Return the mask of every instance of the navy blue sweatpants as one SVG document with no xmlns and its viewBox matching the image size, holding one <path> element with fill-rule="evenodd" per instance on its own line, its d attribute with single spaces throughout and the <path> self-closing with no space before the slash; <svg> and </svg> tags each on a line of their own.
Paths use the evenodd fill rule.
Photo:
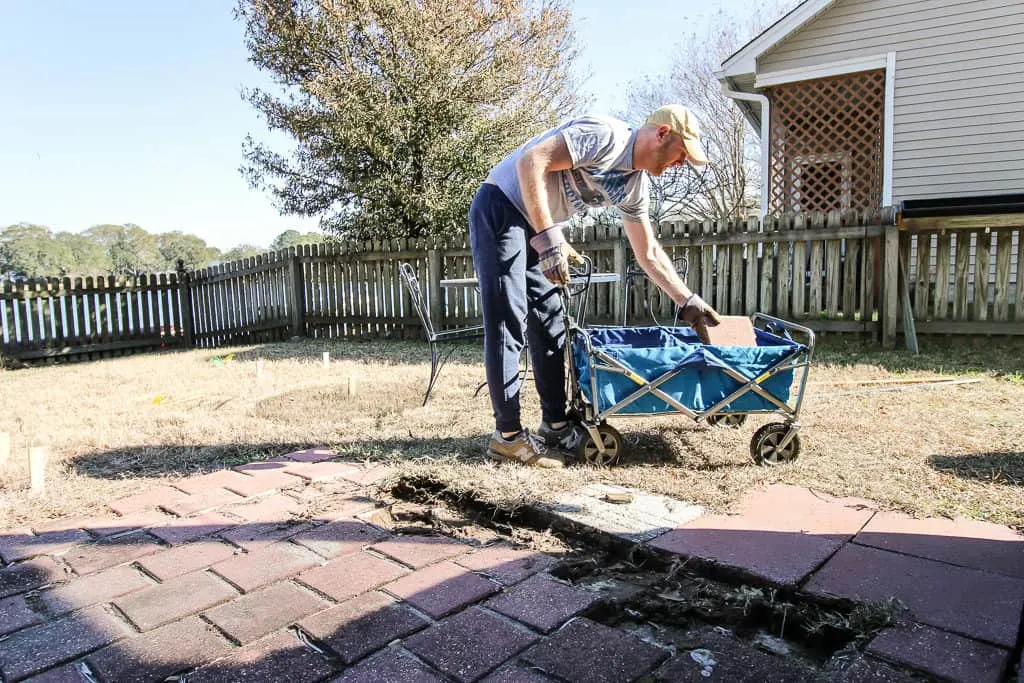
<svg viewBox="0 0 1024 683">
<path fill-rule="evenodd" d="M 545 278 L 538 264 L 538 255 L 528 244 L 530 232 L 528 222 L 497 186 L 485 182 L 480 188 L 472 201 L 469 219 L 470 236 L 474 265 L 479 283 L 485 331 L 484 358 L 486 373 L 497 429 L 504 432 L 521 430 L 519 365 L 524 343 L 527 339 L 544 420 L 550 423 L 564 421 L 566 408 L 564 353 L 565 335 L 562 300 L 558 288 Z"/>
</svg>

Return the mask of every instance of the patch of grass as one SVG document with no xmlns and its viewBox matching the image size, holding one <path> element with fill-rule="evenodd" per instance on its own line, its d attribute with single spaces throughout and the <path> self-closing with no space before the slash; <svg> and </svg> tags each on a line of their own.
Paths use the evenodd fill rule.
<svg viewBox="0 0 1024 683">
<path fill-rule="evenodd" d="M 701 504 L 713 511 L 726 512 L 748 488 L 774 483 L 805 485 L 827 494 L 862 497 L 910 514 L 962 516 L 1024 528 L 1024 437 L 1020 417 L 1024 386 L 1019 380 L 1022 356 L 991 341 L 978 353 L 924 344 L 919 357 L 827 337 L 816 351 L 801 419 L 802 456 L 790 465 L 771 469 L 754 465 L 748 454 L 751 435 L 768 417 L 751 418 L 741 429 L 701 427 L 681 416 L 613 420 L 626 439 L 627 451 L 620 466 L 606 470 L 579 466 L 547 472 L 487 461 L 485 443 L 494 426 L 486 392 L 472 396 L 484 376 L 479 345 L 460 346 L 445 369 L 428 407 L 421 406 L 429 372 L 429 353 L 422 342 L 342 342 L 310 340 L 229 349 L 185 351 L 0 372 L 0 430 L 12 434 L 12 465 L 0 475 L 0 527 L 14 527 L 60 516 L 96 513 L 108 500 L 180 477 L 308 447 L 329 446 L 351 459 L 391 461 L 409 478 L 430 479 L 509 509 L 531 502 L 546 502 L 587 483 L 604 482 L 635 487 Z M 36 444 L 50 447 L 49 491 L 38 498 L 27 493 L 26 448 Z M 969 384 L 885 386 L 884 381 L 933 378 L 939 375 L 980 380 Z M 529 427 L 540 420 L 534 384 L 528 382 L 523 393 L 524 421 Z M 329 351 L 333 363 L 324 369 L 322 351 Z M 257 377 L 257 360 L 263 358 L 264 373 Z M 355 381 L 355 397 L 348 394 L 349 378 Z M 210 362 L 233 354 L 227 364 Z"/>
</svg>

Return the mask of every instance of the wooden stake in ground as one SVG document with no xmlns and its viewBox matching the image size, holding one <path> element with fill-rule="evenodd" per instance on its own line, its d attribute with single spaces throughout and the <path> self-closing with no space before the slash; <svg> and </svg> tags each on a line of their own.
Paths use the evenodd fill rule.
<svg viewBox="0 0 1024 683">
<path fill-rule="evenodd" d="M 350 375 L 347 379 L 347 393 L 349 397 L 354 397 L 356 394 L 356 379 Z"/>
<path fill-rule="evenodd" d="M 5 432 L 0 432 L 0 470 L 5 469 L 8 463 L 10 454 L 10 434 Z"/>
<path fill-rule="evenodd" d="M 258 378 L 263 377 L 263 370 L 264 366 L 262 357 L 257 359 L 256 374 Z"/>
<path fill-rule="evenodd" d="M 45 471 L 47 459 L 47 449 L 44 447 L 31 447 L 29 451 L 29 464 L 31 489 L 32 493 L 41 494 L 45 492 Z"/>
<path fill-rule="evenodd" d="M 325 351 L 324 353 L 323 351 L 323 364 L 325 369 L 330 367 L 330 356 L 329 352 Z"/>
</svg>

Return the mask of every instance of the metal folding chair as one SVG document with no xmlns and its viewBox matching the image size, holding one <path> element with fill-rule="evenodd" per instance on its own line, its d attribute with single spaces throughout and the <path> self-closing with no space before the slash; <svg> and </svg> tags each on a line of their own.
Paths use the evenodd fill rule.
<svg viewBox="0 0 1024 683">
<path fill-rule="evenodd" d="M 399 265 L 399 274 L 409 293 L 411 302 L 424 328 L 431 353 L 431 372 L 428 386 L 422 405 L 426 405 L 443 366 L 455 349 L 451 348 L 444 354 L 439 345 L 450 342 L 484 337 L 484 329 L 483 325 L 436 331 L 430 316 L 428 305 L 415 270 L 410 263 L 404 262 Z"/>
</svg>

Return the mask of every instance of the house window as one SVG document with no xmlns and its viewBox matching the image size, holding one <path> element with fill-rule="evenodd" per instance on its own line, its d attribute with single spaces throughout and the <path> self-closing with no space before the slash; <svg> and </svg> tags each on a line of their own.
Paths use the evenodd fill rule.
<svg viewBox="0 0 1024 683">
<path fill-rule="evenodd" d="M 876 70 L 828 78 L 782 84 L 767 90 L 771 103 L 769 197 L 769 212 L 783 214 L 836 209 L 880 209 L 882 194 L 885 70 Z"/>
</svg>

